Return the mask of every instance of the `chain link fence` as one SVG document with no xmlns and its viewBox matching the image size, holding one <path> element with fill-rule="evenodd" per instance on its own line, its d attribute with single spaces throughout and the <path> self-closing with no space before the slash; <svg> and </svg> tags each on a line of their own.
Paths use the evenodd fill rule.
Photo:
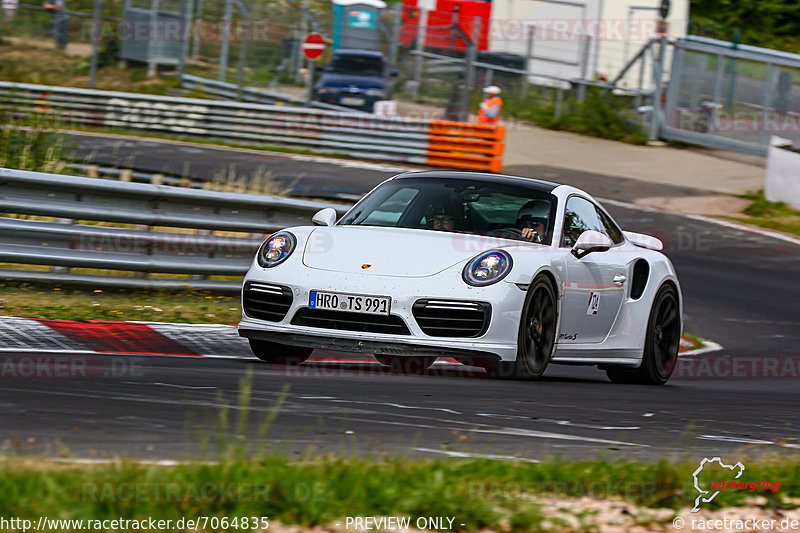
<svg viewBox="0 0 800 533">
<path fill-rule="evenodd" d="M 537 26 L 522 24 L 506 47 L 490 46 L 491 24 L 498 22 L 477 12 L 431 11 L 427 26 L 414 2 L 408 0 L 379 14 L 380 45 L 395 76 L 387 77 L 393 97 L 438 106 L 444 119 L 472 120 L 485 86 L 498 85 L 503 90 L 504 118 L 529 120 L 543 126 L 641 142 L 656 137 L 763 155 L 772 134 L 800 144 L 800 56 L 702 38 L 677 39 L 665 46 L 659 38 L 642 44 L 626 40 L 614 44 L 629 63 L 610 79 L 595 72 L 594 37 L 578 32 L 557 39 Z M 317 65 L 327 64 L 331 46 L 317 63 L 304 59 L 299 42 L 312 30 L 329 38 L 335 34 L 332 5 L 326 0 L 305 0 L 302 4 L 260 3 L 243 0 L 91 0 L 57 0 L 64 6 L 65 26 L 57 25 L 58 13 L 41 5 L 20 2 L 13 23 L 13 37 L 50 42 L 63 30 L 70 47 L 79 45 L 101 57 L 100 64 L 115 63 L 120 56 L 146 63 L 169 65 L 168 69 L 236 85 L 240 89 L 214 95 L 218 98 L 244 98 L 243 87 L 254 87 L 287 95 L 289 103 L 308 99 L 308 80 Z M 569 62 L 574 76 L 556 75 L 539 66 L 556 61 Z M 139 34 L 138 29 L 152 23 L 154 14 L 175 32 L 159 27 Z M 200 95 L 197 83 L 193 89 L 184 89 L 184 95 Z M 133 52 L 124 48 L 143 43 L 148 46 Z M 152 40 L 164 40 L 154 48 Z"/>
</svg>

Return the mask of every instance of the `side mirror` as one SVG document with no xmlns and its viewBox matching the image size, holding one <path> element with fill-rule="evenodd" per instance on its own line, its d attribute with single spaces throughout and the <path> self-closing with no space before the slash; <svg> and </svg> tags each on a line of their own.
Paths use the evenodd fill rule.
<svg viewBox="0 0 800 533">
<path fill-rule="evenodd" d="M 389 72 L 389 76 L 392 77 L 397 77 L 399 74 L 400 73 L 396 70 L 390 70 Z"/>
<path fill-rule="evenodd" d="M 592 230 L 587 230 L 582 233 L 572 248 L 571 253 L 579 259 L 588 254 L 594 252 L 603 252 L 609 250 L 614 244 L 608 236 L 600 232 Z"/>
<path fill-rule="evenodd" d="M 337 216 L 335 209 L 331 208 L 324 208 L 316 213 L 312 218 L 312 224 L 319 226 L 332 226 L 335 224 Z"/>
</svg>

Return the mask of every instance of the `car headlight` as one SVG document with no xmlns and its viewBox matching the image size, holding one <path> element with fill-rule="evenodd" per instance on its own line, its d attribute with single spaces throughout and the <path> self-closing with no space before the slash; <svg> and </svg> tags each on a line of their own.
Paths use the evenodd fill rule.
<svg viewBox="0 0 800 533">
<path fill-rule="evenodd" d="M 280 231 L 269 237 L 262 245 L 257 254 L 258 263 L 261 267 L 270 268 L 275 266 L 285 261 L 292 253 L 296 246 L 296 237 L 291 233 L 287 231 Z"/>
<path fill-rule="evenodd" d="M 380 89 L 368 89 L 364 92 L 367 96 L 376 97 L 384 97 L 384 91 Z"/>
<path fill-rule="evenodd" d="M 316 90 L 320 94 L 328 94 L 337 93 L 338 89 L 335 88 L 321 87 Z"/>
<path fill-rule="evenodd" d="M 510 271 L 513 263 L 510 255 L 506 252 L 502 250 L 491 250 L 478 255 L 467 263 L 463 271 L 462 276 L 466 283 L 473 286 L 486 286 L 497 282 L 503 279 Z"/>
</svg>

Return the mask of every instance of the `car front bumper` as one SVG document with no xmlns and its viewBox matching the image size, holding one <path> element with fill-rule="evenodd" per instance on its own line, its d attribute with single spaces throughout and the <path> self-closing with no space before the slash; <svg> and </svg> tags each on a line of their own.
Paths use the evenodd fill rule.
<svg viewBox="0 0 800 533">
<path fill-rule="evenodd" d="M 265 340 L 290 345 L 345 351 L 402 356 L 425 355 L 448 357 L 481 357 L 513 361 L 516 357 L 519 319 L 526 292 L 515 284 L 503 281 L 487 287 L 471 287 L 462 281 L 459 269 L 449 269 L 432 276 L 411 278 L 342 273 L 307 268 L 289 269 L 264 269 L 255 265 L 245 277 L 244 282 L 263 283 L 288 287 L 293 295 L 291 306 L 283 319 L 275 322 L 257 319 L 244 314 L 238 328 L 242 337 Z M 309 294 L 311 290 L 392 297 L 391 314 L 400 317 L 408 328 L 410 335 L 378 333 L 304 326 L 290 323 L 298 310 L 308 307 Z M 492 309 L 489 325 L 484 334 L 474 338 L 429 336 L 423 332 L 412 313 L 412 304 L 421 299 L 491 303 Z"/>
</svg>

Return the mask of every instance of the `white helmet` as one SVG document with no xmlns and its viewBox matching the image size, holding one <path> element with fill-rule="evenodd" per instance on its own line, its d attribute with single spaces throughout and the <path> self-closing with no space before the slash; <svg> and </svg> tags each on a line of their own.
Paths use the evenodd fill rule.
<svg viewBox="0 0 800 533">
<path fill-rule="evenodd" d="M 531 200 L 520 208 L 517 215 L 517 225 L 520 227 L 524 227 L 529 223 L 540 223 L 546 226 L 549 218 L 550 210 L 550 202 L 543 200 Z"/>
<path fill-rule="evenodd" d="M 483 92 L 492 95 L 497 95 L 501 93 L 502 91 L 499 87 L 495 85 L 491 85 L 483 89 Z"/>
</svg>

